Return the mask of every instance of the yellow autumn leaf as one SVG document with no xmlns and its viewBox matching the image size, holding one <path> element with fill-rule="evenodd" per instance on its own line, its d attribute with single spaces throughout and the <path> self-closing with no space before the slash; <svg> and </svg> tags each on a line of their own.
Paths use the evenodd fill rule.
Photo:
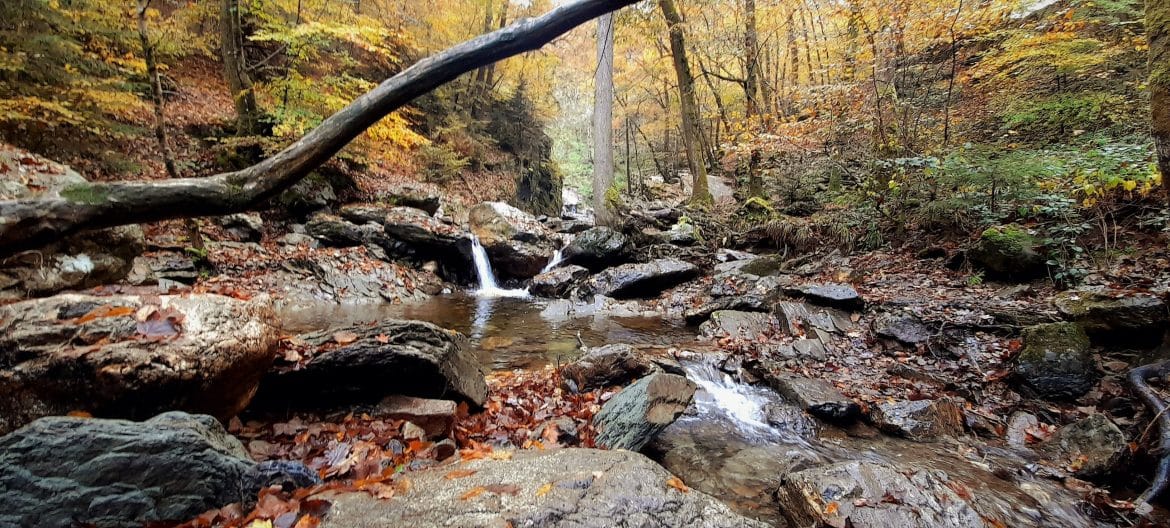
<svg viewBox="0 0 1170 528">
<path fill-rule="evenodd" d="M 1132 191 L 1137 188 L 1138 183 L 1133 180 L 1125 180 L 1122 185 L 1126 191 Z"/>
<path fill-rule="evenodd" d="M 553 483 L 550 482 L 540 487 L 536 492 L 536 497 L 541 497 L 547 494 L 551 491 L 553 487 Z"/>
<path fill-rule="evenodd" d="M 273 524 L 271 520 L 262 520 L 258 519 L 253 521 L 248 526 L 248 528 L 273 528 Z"/>
</svg>

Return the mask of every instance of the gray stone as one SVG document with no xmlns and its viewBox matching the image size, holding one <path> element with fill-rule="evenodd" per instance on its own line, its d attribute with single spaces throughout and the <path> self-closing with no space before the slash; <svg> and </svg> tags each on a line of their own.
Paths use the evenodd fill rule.
<svg viewBox="0 0 1170 528">
<path fill-rule="evenodd" d="M 466 234 L 456 225 L 431 216 L 421 210 L 408 207 L 393 207 L 387 211 L 383 224 L 385 232 L 389 237 L 396 239 L 432 258 L 460 254 L 459 244 L 466 239 Z"/>
<path fill-rule="evenodd" d="M 879 336 L 896 340 L 907 345 L 915 345 L 928 342 L 932 336 L 930 329 L 916 316 L 905 313 L 883 313 L 876 318 L 873 323 L 874 333 Z"/>
<path fill-rule="evenodd" d="M 259 214 L 255 213 L 237 213 L 239 214 L 228 215 L 220 218 L 219 222 L 234 240 L 247 242 L 258 242 L 262 239 L 264 223 Z"/>
<path fill-rule="evenodd" d="M 340 493 L 324 496 L 332 505 L 320 528 L 373 528 L 393 526 L 410 526 L 414 528 L 501 528 L 506 526 L 560 528 L 652 528 L 675 527 L 702 528 L 764 528 L 769 525 L 739 516 L 717 500 L 697 490 L 680 491 L 666 484 L 671 474 L 647 458 L 634 452 L 584 449 L 519 450 L 506 460 L 473 460 L 457 467 L 474 473 L 464 478 L 448 479 L 451 467 L 441 467 L 410 473 L 411 490 L 385 501 L 360 492 Z"/>
<path fill-rule="evenodd" d="M 723 310 L 734 310 L 744 312 L 770 312 L 771 304 L 761 295 L 747 294 L 728 297 L 720 297 L 697 307 L 688 309 L 684 313 L 684 318 L 688 324 L 697 325 L 707 321 L 713 313 Z"/>
<path fill-rule="evenodd" d="M 455 401 L 409 397 L 411 396 L 392 395 L 383 399 L 374 410 L 375 415 L 388 419 L 403 420 L 412 423 L 419 427 L 424 431 L 427 438 L 438 439 L 450 437 L 454 430 L 457 407 Z"/>
<path fill-rule="evenodd" d="M 480 406 L 486 401 L 487 389 L 483 367 L 462 334 L 420 321 L 383 320 L 373 325 L 355 325 L 302 335 L 297 338 L 319 350 L 305 364 L 275 369 L 266 376 L 254 405 L 269 407 L 325 407 L 376 402 L 387 395 L 398 394 L 424 398 L 452 399 Z M 338 335 L 356 339 L 337 343 Z"/>
<path fill-rule="evenodd" d="M 843 395 L 827 382 L 787 373 L 777 372 L 771 368 L 767 368 L 759 374 L 774 389 L 790 401 L 816 417 L 835 421 L 855 419 L 859 414 L 861 409 L 857 403 Z"/>
<path fill-rule="evenodd" d="M 789 295 L 803 297 L 811 303 L 829 307 L 856 311 L 864 308 L 864 301 L 859 294 L 852 286 L 835 283 L 827 283 L 823 284 L 809 284 L 786 288 L 785 293 Z"/>
<path fill-rule="evenodd" d="M 213 417 L 171 411 L 144 422 L 62 417 L 42 418 L 0 439 L 0 525 L 51 528 L 76 527 L 78 522 L 102 528 L 137 528 L 149 523 L 184 522 L 206 511 L 249 499 L 246 477 L 254 465 L 239 441 L 227 434 Z"/>
<path fill-rule="evenodd" d="M 1127 437 L 1118 427 L 1103 414 L 1093 414 L 1088 417 L 1063 427 L 1049 441 L 1049 446 L 1056 449 L 1068 461 L 1068 465 L 1075 468 L 1074 474 L 1078 477 L 1088 479 L 1100 479 L 1116 472 L 1129 453 Z"/>
<path fill-rule="evenodd" d="M 0 432 L 7 432 L 40 417 L 83 410 L 102 417 L 144 419 L 163 411 L 176 409 L 209 414 L 226 419 L 244 409 L 273 358 L 278 335 L 269 323 L 273 315 L 266 297 L 246 301 L 210 294 L 154 297 L 122 296 L 101 297 L 70 294 L 0 306 L 0 412 Z"/>
<path fill-rule="evenodd" d="M 575 265 L 563 265 L 533 277 L 529 290 L 534 295 L 549 298 L 562 298 L 568 295 L 571 290 L 583 282 L 589 276 L 589 270 L 583 267 Z"/>
<path fill-rule="evenodd" d="M 671 258 L 666 258 L 643 263 L 627 264 L 607 269 L 591 278 L 585 286 L 589 293 L 604 295 L 608 297 L 618 298 L 653 297 L 668 289 L 698 276 L 701 271 L 695 266 L 687 262 Z"/>
<path fill-rule="evenodd" d="M 1034 429 L 1038 427 L 1040 423 L 1038 419 L 1035 415 L 1024 412 L 1015 412 L 1010 416 L 1007 426 L 1007 430 L 1005 435 L 1008 445 L 1017 448 L 1025 448 L 1029 447 L 1029 429 Z"/>
<path fill-rule="evenodd" d="M 1027 388 L 1044 398 L 1065 400 L 1078 398 L 1090 390 L 1097 379 L 1088 337 L 1080 326 L 1074 323 L 1052 323 L 1028 327 L 1023 330 L 1024 346 L 1014 370 L 1015 377 Z"/>
<path fill-rule="evenodd" d="M 370 223 L 375 223 L 384 226 L 391 208 L 386 206 L 366 204 L 348 204 L 341 207 L 338 212 L 338 216 L 352 223 L 360 225 Z"/>
<path fill-rule="evenodd" d="M 381 234 L 383 227 L 373 224 L 357 225 L 338 216 L 324 213 L 317 213 L 311 217 L 305 226 L 308 234 L 321 242 L 322 245 L 330 247 L 351 247 L 363 245 Z"/>
<path fill-rule="evenodd" d="M 673 225 L 670 230 L 665 233 L 665 240 L 672 244 L 682 246 L 688 246 L 696 244 L 700 237 L 699 232 L 697 227 L 691 223 L 680 222 Z"/>
<path fill-rule="evenodd" d="M 870 418 L 877 427 L 883 431 L 917 441 L 931 440 L 944 436 L 959 436 L 963 430 L 963 414 L 960 408 L 948 399 L 932 400 L 902 401 L 879 403 L 870 414 Z"/>
<path fill-rule="evenodd" d="M 526 279 L 539 274 L 555 252 L 555 246 L 546 227 L 533 216 L 512 206 L 502 202 L 484 202 L 473 207 L 469 213 L 468 219 L 470 230 L 479 240 L 486 251 L 495 271 L 503 277 Z"/>
<path fill-rule="evenodd" d="M 380 202 L 392 206 L 400 206 L 418 209 L 430 215 L 434 215 L 441 206 L 441 192 L 437 189 L 430 188 L 414 183 L 403 183 L 379 192 L 375 198 Z"/>
<path fill-rule="evenodd" d="M 836 309 L 811 305 L 807 303 L 783 301 L 775 304 L 774 309 L 782 327 L 791 335 L 806 335 L 811 334 L 810 330 L 819 330 L 831 334 L 845 333 L 855 329 L 855 325 L 847 313 Z"/>
<path fill-rule="evenodd" d="M 562 367 L 561 375 L 567 381 L 572 381 L 577 391 L 584 391 L 625 384 L 645 376 L 660 369 L 652 360 L 640 354 L 628 344 L 612 344 L 588 349 L 579 359 Z"/>
<path fill-rule="evenodd" d="M 698 387 L 685 377 L 666 373 L 655 373 L 641 379 L 627 387 L 604 404 L 592 421 L 598 432 L 596 445 L 609 449 L 625 449 L 633 451 L 641 450 L 653 437 L 675 421 L 690 404 Z"/>
<path fill-rule="evenodd" d="M 948 486 L 949 479 L 944 472 L 919 470 L 907 474 L 891 466 L 867 461 L 849 461 L 788 474 L 778 492 L 781 509 L 791 526 L 834 526 L 932 528 L 938 527 L 983 528 L 988 524 L 968 500 Z"/>
<path fill-rule="evenodd" d="M 577 235 L 565 248 L 563 254 L 566 262 L 586 267 L 593 271 L 599 271 L 603 269 L 628 262 L 632 255 L 632 243 L 624 234 L 608 227 L 600 226 L 591 228 Z"/>
<path fill-rule="evenodd" d="M 778 320 L 770 313 L 751 312 L 728 310 L 720 310 L 711 314 L 710 319 L 699 327 L 700 335 L 711 338 L 732 337 L 740 337 L 750 339 L 755 339 L 761 335 L 771 333 L 778 329 Z"/>
<path fill-rule="evenodd" d="M 1112 296 L 1096 292 L 1078 291 L 1059 294 L 1053 301 L 1062 316 L 1079 324 L 1094 341 L 1107 345 L 1122 345 L 1155 346 L 1161 342 L 1170 322 L 1168 318 L 1167 305 L 1159 298 L 1151 295 L 1135 294 L 1123 296 Z"/>
</svg>

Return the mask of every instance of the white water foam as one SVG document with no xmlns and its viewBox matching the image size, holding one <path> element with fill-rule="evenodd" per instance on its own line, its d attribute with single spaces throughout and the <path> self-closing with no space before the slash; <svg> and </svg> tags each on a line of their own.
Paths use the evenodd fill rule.
<svg viewBox="0 0 1170 528">
<path fill-rule="evenodd" d="M 685 365 L 688 378 L 695 382 L 711 399 L 697 398 L 696 404 L 700 412 L 717 412 L 725 415 L 744 431 L 759 431 L 773 429 L 764 420 L 764 407 L 768 401 L 763 395 L 749 386 L 735 382 L 730 376 L 712 365 L 704 363 Z"/>
<path fill-rule="evenodd" d="M 528 289 L 503 289 L 498 286 L 489 260 L 486 251 L 481 244 L 478 238 L 472 235 L 472 253 L 480 287 L 475 292 L 475 296 L 483 298 L 516 297 L 529 297 Z"/>
</svg>

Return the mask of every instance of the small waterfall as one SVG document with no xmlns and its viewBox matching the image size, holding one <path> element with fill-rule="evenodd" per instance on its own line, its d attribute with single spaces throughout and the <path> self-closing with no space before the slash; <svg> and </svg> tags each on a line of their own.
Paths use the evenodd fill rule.
<svg viewBox="0 0 1170 528">
<path fill-rule="evenodd" d="M 698 363 L 684 366 L 688 377 L 710 396 L 710 401 L 696 400 L 700 411 L 720 411 L 742 428 L 748 430 L 766 430 L 772 428 L 764 420 L 764 407 L 769 401 L 758 392 L 745 385 L 736 382 L 727 374 L 719 370 L 715 365 L 708 363 Z"/>
<path fill-rule="evenodd" d="M 550 271 L 560 264 L 563 260 L 563 249 L 557 249 L 551 258 L 548 263 L 541 271 L 541 273 L 546 273 Z"/>
<path fill-rule="evenodd" d="M 487 253 L 476 236 L 472 235 L 472 253 L 480 288 L 475 292 L 478 297 L 525 297 L 529 295 L 527 289 L 503 289 L 498 286 Z"/>
</svg>

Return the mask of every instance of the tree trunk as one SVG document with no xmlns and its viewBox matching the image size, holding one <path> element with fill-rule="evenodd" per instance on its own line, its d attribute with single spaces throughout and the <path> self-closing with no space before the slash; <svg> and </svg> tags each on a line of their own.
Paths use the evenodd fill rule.
<svg viewBox="0 0 1170 528">
<path fill-rule="evenodd" d="M 150 40 L 148 28 L 147 16 L 151 0 L 137 0 L 137 27 L 142 49 L 150 87 L 155 119 L 154 128 L 155 136 L 159 145 L 165 168 L 169 178 L 176 179 L 180 177 L 173 153 L 169 146 L 166 129 L 163 91 L 154 51 L 154 45 Z M 204 244 L 198 226 L 194 218 L 186 218 L 184 224 L 191 246 L 196 249 L 203 250 Z"/>
<path fill-rule="evenodd" d="M 561 6 L 539 17 L 519 20 L 507 28 L 467 41 L 420 61 L 382 83 L 327 119 L 299 140 L 274 156 L 243 170 L 202 178 L 186 178 L 158 181 L 77 184 L 63 189 L 58 196 L 0 202 L 0 257 L 56 241 L 77 232 L 133 223 L 143 223 L 179 218 L 233 214 L 257 207 L 297 183 L 378 121 L 416 98 L 481 66 L 539 48 L 568 31 L 598 16 L 634 3 L 638 0 L 579 0 Z"/>
<path fill-rule="evenodd" d="M 608 203 L 608 195 L 613 183 L 614 169 L 612 127 L 614 42 L 614 27 L 612 13 L 598 18 L 597 37 L 597 56 L 598 64 L 595 71 L 594 87 L 593 138 L 593 165 L 592 180 L 594 213 L 597 225 L 612 225 L 616 219 Z"/>
<path fill-rule="evenodd" d="M 1149 46 L 1149 84 L 1151 111 L 1151 131 L 1155 147 L 1157 167 L 1162 177 L 1162 190 L 1165 204 L 1170 205 L 1170 0 L 1146 0 L 1146 27 Z"/>
<path fill-rule="evenodd" d="M 756 17 L 755 0 L 745 0 L 745 32 L 744 47 L 745 61 L 744 76 L 745 104 L 746 122 L 749 127 L 755 127 L 759 124 L 753 122 L 759 112 L 758 96 L 760 89 L 758 70 L 758 57 L 759 53 Z M 750 197 L 763 197 L 763 182 L 757 163 L 759 155 L 754 145 L 749 147 L 748 184 Z"/>
<path fill-rule="evenodd" d="M 233 98 L 237 116 L 237 135 L 255 135 L 259 130 L 259 111 L 250 77 L 247 72 L 243 51 L 243 38 L 238 0 L 221 0 L 221 51 L 226 81 Z"/>
<path fill-rule="evenodd" d="M 681 16 L 675 5 L 674 0 L 659 0 L 659 5 L 669 29 L 671 52 L 680 92 L 680 106 L 682 117 L 682 138 L 693 183 L 691 201 L 695 204 L 711 204 L 713 199 L 708 189 L 707 176 L 698 112 L 695 96 L 694 80 L 688 64 Z"/>
</svg>

